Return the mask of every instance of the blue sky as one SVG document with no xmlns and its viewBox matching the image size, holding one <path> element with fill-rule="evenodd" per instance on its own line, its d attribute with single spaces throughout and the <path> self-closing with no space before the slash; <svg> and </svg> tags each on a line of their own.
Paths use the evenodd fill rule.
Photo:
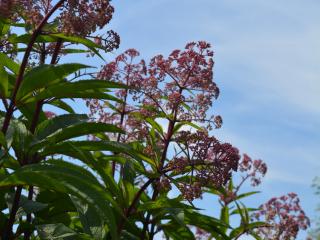
<svg viewBox="0 0 320 240">
<path fill-rule="evenodd" d="M 145 59 L 159 53 L 168 54 L 171 50 L 183 47 L 188 41 L 205 40 L 213 44 L 215 55 L 215 80 L 221 91 L 221 96 L 214 105 L 213 111 L 222 115 L 224 120 L 223 127 L 213 133 L 220 139 L 231 143 L 254 158 L 261 158 L 269 165 L 269 171 L 261 188 L 263 193 L 252 199 L 249 203 L 256 206 L 272 197 L 293 191 L 299 194 L 304 208 L 310 217 L 314 217 L 314 210 L 320 199 L 314 196 L 311 186 L 313 178 L 319 174 L 320 166 L 320 125 L 320 42 L 319 13 L 320 1 L 316 0 L 219 0 L 134 0 L 113 1 L 116 11 L 110 27 L 121 35 L 121 47 L 118 53 L 128 48 L 135 47 Z M 205 198 L 202 203 L 204 207 L 208 207 L 211 199 Z"/>
</svg>

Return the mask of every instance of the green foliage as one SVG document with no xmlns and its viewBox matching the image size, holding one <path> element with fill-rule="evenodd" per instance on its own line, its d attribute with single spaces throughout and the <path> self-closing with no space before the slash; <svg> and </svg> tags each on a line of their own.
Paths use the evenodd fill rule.
<svg viewBox="0 0 320 240">
<path fill-rule="evenodd" d="M 206 216 L 190 201 L 180 193 L 175 198 L 170 198 L 167 190 L 158 188 L 161 178 L 167 176 L 178 190 L 181 185 L 194 180 L 193 175 L 178 177 L 178 173 L 173 169 L 164 168 L 163 163 L 168 159 L 167 148 L 164 152 L 159 145 L 164 139 L 169 145 L 186 127 L 203 132 L 203 127 L 192 121 L 176 121 L 175 114 L 158 111 L 148 117 L 136 112 L 128 116 L 144 121 L 147 131 L 144 140 L 120 141 L 121 136 L 129 136 L 122 124 L 95 122 L 85 114 L 78 114 L 70 102 L 74 99 L 96 99 L 116 115 L 125 114 L 112 104 L 127 104 L 115 93 L 114 88 L 127 92 L 132 90 L 130 86 L 109 80 L 100 80 L 96 74 L 86 72 L 90 67 L 86 65 L 75 63 L 58 64 L 56 60 L 49 64 L 45 64 L 45 60 L 59 56 L 81 53 L 92 53 L 103 59 L 102 50 L 106 49 L 88 37 L 58 32 L 55 21 L 46 24 L 38 32 L 28 23 L 19 23 L 2 19 L 0 23 L 0 38 L 12 45 L 11 50 L 0 52 L 0 95 L 3 105 L 0 120 L 2 130 L 0 134 L 0 230 L 3 239 L 141 239 L 153 239 L 155 234 L 161 233 L 168 239 L 197 239 L 196 228 L 203 230 L 208 234 L 208 239 L 227 240 L 235 239 L 244 234 L 250 234 L 257 239 L 261 239 L 253 230 L 265 223 L 252 221 L 250 217 L 251 208 L 247 208 L 239 201 L 258 192 L 239 194 L 226 204 L 221 202 L 220 217 Z M 207 188 L 208 193 L 226 197 L 229 191 L 238 191 L 229 180 L 229 186 Z M 56 107 L 66 113 L 50 116 L 44 109 L 44 105 L 49 108 Z M 18 62 L 16 56 L 19 51 L 27 55 L 25 64 Z M 204 166 L 190 166 L 183 170 L 189 173 L 199 170 Z M 232 226 L 234 216 L 241 220 L 239 226 Z M 152 106 L 136 106 L 142 110 L 153 111 Z M 169 123 L 169 130 L 165 129 L 161 122 L 165 118 Z M 147 146 L 151 146 L 154 152 L 153 156 L 146 154 Z M 21 34 L 11 33 L 17 27 L 26 31 Z M 193 111 L 187 103 L 183 103 L 182 108 L 186 111 Z M 31 54 L 40 58 L 38 62 L 33 62 Z M 76 44 L 78 48 L 71 48 Z M 37 33 L 33 42 L 34 33 Z"/>
</svg>

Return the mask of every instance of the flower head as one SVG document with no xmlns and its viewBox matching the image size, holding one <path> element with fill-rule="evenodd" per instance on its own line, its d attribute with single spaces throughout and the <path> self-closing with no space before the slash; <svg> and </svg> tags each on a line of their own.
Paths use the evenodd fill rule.
<svg viewBox="0 0 320 240">
<path fill-rule="evenodd" d="M 271 198 L 268 202 L 260 206 L 260 210 L 254 214 L 254 218 L 263 220 L 270 224 L 270 227 L 266 227 L 260 228 L 257 231 L 258 234 L 265 239 L 273 239 L 277 240 L 288 239 L 295 239 L 300 229 L 305 230 L 310 226 L 310 221 L 309 219 L 301 208 L 299 199 L 296 193 L 290 193 L 289 194 L 278 197 Z"/>
</svg>

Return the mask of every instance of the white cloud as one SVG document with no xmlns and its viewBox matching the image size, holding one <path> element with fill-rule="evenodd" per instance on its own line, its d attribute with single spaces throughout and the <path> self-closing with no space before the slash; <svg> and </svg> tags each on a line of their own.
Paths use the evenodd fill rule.
<svg viewBox="0 0 320 240">
<path fill-rule="evenodd" d="M 213 43 L 216 56 L 215 79 L 221 88 L 222 93 L 215 110 L 224 117 L 225 124 L 222 129 L 213 133 L 223 140 L 230 142 L 253 157 L 265 160 L 269 166 L 269 172 L 266 177 L 268 185 L 266 195 L 272 195 L 275 188 L 286 193 L 288 186 L 304 193 L 304 201 L 308 202 L 308 211 L 312 212 L 313 204 L 313 194 L 310 186 L 312 178 L 318 174 L 320 169 L 320 151 L 316 143 L 320 141 L 319 125 L 320 121 L 320 41 L 319 16 L 320 0 L 267 0 L 203 0 L 199 1 L 189 0 L 160 0 L 154 1 L 138 0 L 119 2 L 119 19 L 116 24 L 123 39 L 123 48 L 134 47 L 141 50 L 142 56 L 149 56 L 158 53 L 167 53 L 176 48 L 181 48 L 187 41 L 201 39 Z"/>
<path fill-rule="evenodd" d="M 279 1 L 275 0 L 226 0 L 222 1 L 214 0 L 191 1 L 185 0 L 170 1 L 166 0 L 151 1 L 140 0 L 132 2 L 128 2 L 116 4 L 116 15 L 115 26 L 119 28 L 124 47 L 139 47 L 144 55 L 152 55 L 161 52 L 168 52 L 172 49 L 182 47 L 185 42 L 192 40 L 205 39 L 215 44 L 216 60 L 216 79 L 219 83 L 237 86 L 244 96 L 250 88 L 250 98 L 257 102 L 280 103 L 293 109 L 318 116 L 320 115 L 318 104 L 320 100 L 320 69 L 318 65 L 320 58 L 320 31 L 318 24 L 320 17 L 317 10 L 320 6 L 320 2 L 313 0 L 300 1 L 296 0 Z M 237 76 L 233 71 L 240 72 Z"/>
</svg>

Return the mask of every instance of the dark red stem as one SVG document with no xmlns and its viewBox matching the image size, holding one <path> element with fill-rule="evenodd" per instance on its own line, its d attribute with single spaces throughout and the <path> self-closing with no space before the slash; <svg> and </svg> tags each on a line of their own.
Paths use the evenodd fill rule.
<svg viewBox="0 0 320 240">
<path fill-rule="evenodd" d="M 133 210 L 137 203 L 141 195 L 147 188 L 155 179 L 154 178 L 150 178 L 140 189 L 136 194 L 133 200 L 128 208 L 125 212 L 125 217 L 128 218 L 133 211 Z M 118 233 L 120 234 L 122 230 L 124 223 L 124 219 L 122 219 L 118 227 Z"/>
<path fill-rule="evenodd" d="M 15 194 L 11 210 L 10 211 L 10 215 L 7 224 L 7 226 L 2 236 L 2 239 L 8 239 L 8 240 L 12 239 L 12 228 L 15 221 L 16 213 L 19 207 L 19 203 L 21 195 L 22 190 L 22 186 L 18 186 Z"/>
<path fill-rule="evenodd" d="M 1 130 L 2 130 L 3 134 L 6 134 L 15 108 L 16 100 L 16 96 L 20 86 L 23 80 L 23 77 L 28 61 L 30 55 L 34 44 L 38 35 L 40 34 L 42 29 L 47 22 L 47 21 L 56 10 L 62 5 L 65 0 L 60 0 L 48 13 L 43 19 L 37 27 L 31 36 L 31 38 L 28 44 L 22 61 L 16 81 L 11 98 L 11 102 L 5 116 L 4 122 Z M 12 239 L 12 228 L 14 224 L 17 211 L 19 207 L 19 203 L 21 195 L 22 187 L 18 186 L 16 192 L 10 214 L 8 222 L 3 234 L 3 239 Z"/>
<path fill-rule="evenodd" d="M 37 102 L 36 107 L 32 121 L 30 128 L 31 133 L 34 133 L 37 125 L 44 101 L 45 100 L 41 100 Z M 62 45 L 62 39 L 59 38 L 56 44 L 54 52 L 50 64 L 53 65 L 56 63 L 58 55 Z M 29 186 L 28 200 L 32 200 L 34 189 L 34 187 L 33 186 Z M 28 230 L 26 230 L 24 234 L 24 238 L 25 240 L 29 240 L 31 236 L 31 232 L 28 228 Z M 27 213 L 27 222 L 31 224 L 32 220 L 32 216 L 30 212 L 28 215 Z M 27 162 L 27 164 L 34 163 L 35 161 L 35 159 L 34 158 L 31 162 Z M 44 63 L 44 58 L 43 61 L 42 63 Z"/>
<path fill-rule="evenodd" d="M 11 119 L 14 111 L 16 98 L 17 93 L 21 84 L 23 80 L 23 76 L 27 65 L 30 54 L 37 37 L 41 32 L 42 28 L 43 28 L 47 21 L 56 10 L 62 5 L 65 0 L 60 0 L 50 11 L 43 19 L 33 33 L 25 51 L 25 52 L 19 71 L 13 91 L 11 98 L 11 101 L 7 112 L 6 113 L 4 121 L 2 128 L 2 133 L 6 134 Z"/>
</svg>

